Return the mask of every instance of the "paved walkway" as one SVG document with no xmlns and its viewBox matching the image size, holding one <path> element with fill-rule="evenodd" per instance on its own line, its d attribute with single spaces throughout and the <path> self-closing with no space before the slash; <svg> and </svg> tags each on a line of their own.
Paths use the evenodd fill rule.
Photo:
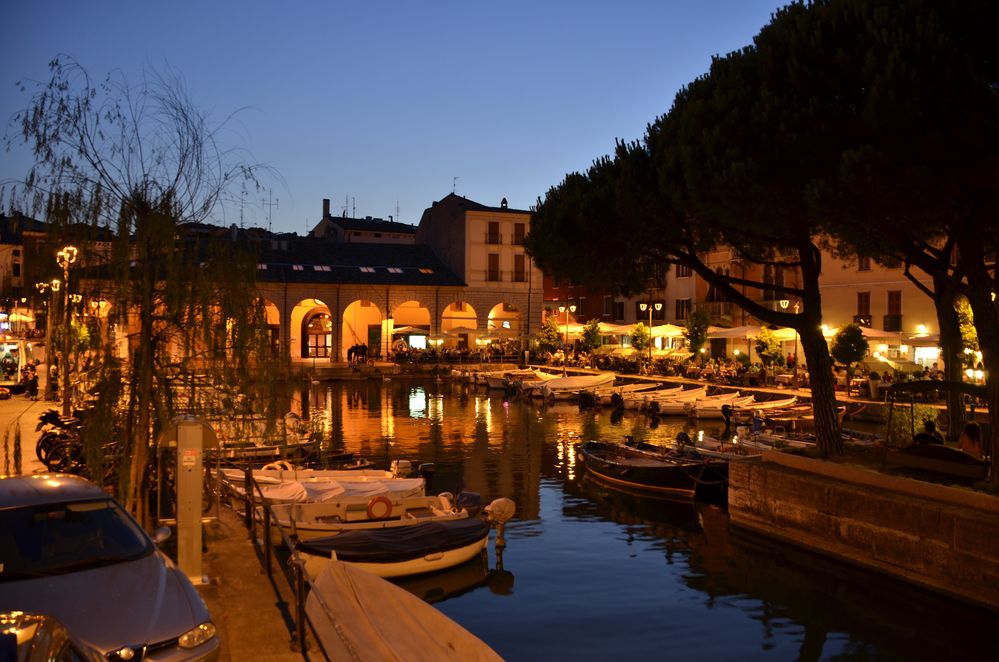
<svg viewBox="0 0 999 662">
<path fill-rule="evenodd" d="M 207 552 L 203 557 L 203 571 L 210 583 L 198 587 L 218 628 L 222 644 L 222 662 L 233 662 L 246 660 L 282 662 L 324 658 L 315 646 L 306 655 L 293 651 L 292 642 L 294 604 L 290 588 L 278 562 L 274 563 L 274 578 L 269 580 L 241 518 L 224 506 L 218 519 L 207 526 L 205 539 Z M 0 402 L 0 474 L 15 473 L 15 429 L 21 428 L 21 474 L 45 473 L 46 469 L 36 458 L 34 448 L 37 435 L 35 428 L 40 413 L 50 407 L 58 407 L 60 403 L 28 400 L 21 394 Z"/>
</svg>

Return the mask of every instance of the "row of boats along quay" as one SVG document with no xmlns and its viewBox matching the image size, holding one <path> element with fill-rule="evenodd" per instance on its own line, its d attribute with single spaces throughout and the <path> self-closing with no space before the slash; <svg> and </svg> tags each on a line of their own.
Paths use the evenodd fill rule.
<svg viewBox="0 0 999 662">
<path fill-rule="evenodd" d="M 936 466 L 880 453 L 886 404 L 845 396 L 839 404 L 852 461 L 830 462 L 810 458 L 811 410 L 804 390 L 719 388 L 696 380 L 621 377 L 612 373 L 556 373 L 513 367 L 430 376 L 376 373 L 354 381 L 310 381 L 297 397 L 301 413 L 287 417 L 291 428 L 322 420 L 327 429 L 321 440 L 306 434 L 276 446 L 222 444 L 205 451 L 205 470 L 217 520 L 208 526 L 205 543 L 217 586 L 273 587 L 283 618 L 254 611 L 251 620 L 276 620 L 288 627 L 288 652 L 306 659 L 603 659 L 622 652 L 657 659 L 993 659 L 990 625 L 996 623 L 999 514 L 990 496 L 973 491 L 974 467 Z M 234 591 L 207 601 L 224 616 L 223 646 L 236 660 L 264 649 L 241 646 L 249 616 L 238 607 L 245 593 Z M 224 523 L 241 520 L 227 536 L 252 540 L 265 573 L 231 580 L 240 565 L 226 555 Z"/>
<path fill-rule="evenodd" d="M 975 475 L 938 474 L 904 459 L 879 454 L 885 404 L 845 397 L 839 406 L 851 457 L 867 458 L 868 468 L 809 460 L 811 408 L 803 390 L 716 388 L 695 380 L 623 379 L 611 373 L 556 373 L 514 367 L 425 378 L 397 375 L 356 383 L 312 383 L 307 399 L 310 414 L 340 421 L 333 440 L 351 466 L 393 466 L 389 473 L 360 470 L 353 481 L 340 472 L 302 468 L 310 447 L 255 472 L 257 525 L 266 520 L 270 544 L 299 562 L 306 585 L 305 622 L 324 650 L 366 658 L 362 650 L 379 650 L 371 659 L 447 659 L 447 651 L 462 646 L 456 659 L 535 659 L 543 654 L 602 660 L 622 643 L 595 642 L 577 629 L 592 622 L 628 631 L 628 650 L 661 656 L 665 615 L 681 611 L 678 623 L 699 624 L 685 634 L 688 647 L 677 659 L 721 659 L 736 651 L 750 659 L 819 659 L 859 654 L 896 659 L 953 659 L 954 634 L 961 631 L 960 659 L 990 659 L 982 625 L 994 622 L 997 604 L 968 574 L 994 572 L 997 519 L 990 497 L 967 490 Z M 975 571 L 967 550 L 949 549 L 967 574 L 949 584 L 922 567 L 939 563 L 941 540 L 927 536 L 895 560 L 879 548 L 911 534 L 896 524 L 901 514 L 921 507 L 935 524 L 958 508 L 986 544 L 972 553 L 984 564 Z M 830 480 L 849 485 L 876 513 L 840 515 L 821 502 L 813 511 L 881 540 L 853 551 L 829 530 L 795 531 L 794 520 L 808 524 L 809 492 L 831 495 Z M 662 578 L 604 551 L 606 532 L 576 527 L 594 518 L 617 529 L 609 538 L 673 566 L 681 557 L 683 590 L 662 588 Z M 733 609 L 761 628 L 754 636 L 737 627 L 729 638 L 706 626 L 714 616 L 731 621 Z M 223 471 L 226 501 L 238 506 L 246 493 L 245 470 Z M 396 602 L 371 574 L 424 600 Z M 331 596 L 376 597 L 346 612 Z M 919 485 L 914 491 L 886 497 L 885 481 Z M 799 462 L 832 465 L 833 472 L 817 471 L 773 459 L 785 455 Z M 428 630 L 426 602 L 435 607 L 432 643 L 416 636 Z M 389 483 L 353 500 L 350 490 L 377 482 Z M 837 595 L 827 615 L 811 613 L 831 592 Z M 843 475 L 847 469 L 876 477 L 858 484 Z M 557 578 L 568 560 L 576 576 L 568 584 Z M 748 588 L 757 572 L 774 586 Z M 694 592 L 698 604 L 696 618 L 686 609 Z M 620 611 L 610 616 L 599 605 L 604 600 Z M 408 467 L 421 474 L 419 479 L 399 477 Z M 645 606 L 637 609 L 615 607 L 618 600 Z M 926 649 L 921 632 L 930 632 L 935 642 Z M 757 474 L 762 468 L 791 477 Z M 660 613 L 648 623 L 647 608 Z"/>
</svg>

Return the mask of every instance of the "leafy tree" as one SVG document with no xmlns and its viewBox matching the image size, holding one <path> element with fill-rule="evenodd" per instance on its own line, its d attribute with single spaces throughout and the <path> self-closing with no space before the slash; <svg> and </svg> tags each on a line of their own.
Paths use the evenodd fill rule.
<svg viewBox="0 0 999 662">
<path fill-rule="evenodd" d="M 631 335 L 631 345 L 637 350 L 641 351 L 647 349 L 651 344 L 651 332 L 642 322 L 638 322 L 634 328 Z"/>
<path fill-rule="evenodd" d="M 602 340 L 599 325 L 599 320 L 594 318 L 588 321 L 583 327 L 580 344 L 581 349 L 587 352 L 591 352 L 601 346 Z"/>
<path fill-rule="evenodd" d="M 274 425 L 277 416 L 273 390 L 257 388 L 274 380 L 287 364 L 271 356 L 262 306 L 255 296 L 255 260 L 250 249 L 204 231 L 199 223 L 211 217 L 234 184 L 252 179 L 256 168 L 238 161 L 237 154 L 218 146 L 219 130 L 196 108 L 179 81 L 160 77 L 135 87 L 113 76 L 96 85 L 77 63 L 61 56 L 50 63 L 51 80 L 38 87 L 28 108 L 15 117 L 18 134 L 7 143 L 22 140 L 32 147 L 36 160 L 25 180 L 26 191 L 40 205 L 44 199 L 52 234 L 63 239 L 82 239 L 81 259 L 67 285 L 88 301 L 108 301 L 103 342 L 92 354 L 98 414 L 84 431 L 88 457 L 106 461 L 111 454 L 125 465 L 115 478 L 119 497 L 145 522 L 144 478 L 159 433 L 179 411 L 223 419 L 219 389 L 197 384 L 216 384 L 236 390 L 265 392 L 254 408 Z M 119 360 L 114 328 L 126 330 L 127 359 Z M 118 439 L 116 446 L 104 448 L 106 439 Z"/>
<path fill-rule="evenodd" d="M 955 309 L 959 323 L 962 348 L 974 351 L 978 351 L 979 347 L 977 334 L 974 323 L 974 316 L 967 298 L 962 296 L 957 296 L 955 303 Z"/>
<path fill-rule="evenodd" d="M 782 343 L 768 328 L 763 327 L 760 332 L 755 341 L 755 348 L 763 363 L 768 366 L 783 363 Z"/>
<path fill-rule="evenodd" d="M 853 374 L 852 365 L 867 356 L 870 346 L 858 324 L 849 324 L 840 329 L 834 337 L 830 347 L 830 351 L 834 359 L 847 367 L 847 380 L 851 379 Z"/>
<path fill-rule="evenodd" d="M 537 340 L 538 346 L 541 351 L 547 351 L 552 352 L 558 349 L 562 343 L 562 333 L 556 318 L 554 315 L 550 314 L 546 316 L 541 328 L 538 333 Z"/>
<path fill-rule="evenodd" d="M 707 340 L 707 332 L 709 325 L 709 317 L 706 311 L 700 308 L 697 308 L 690 312 L 684 322 L 683 334 L 688 348 L 695 356 L 699 356 L 700 351 Z"/>
</svg>

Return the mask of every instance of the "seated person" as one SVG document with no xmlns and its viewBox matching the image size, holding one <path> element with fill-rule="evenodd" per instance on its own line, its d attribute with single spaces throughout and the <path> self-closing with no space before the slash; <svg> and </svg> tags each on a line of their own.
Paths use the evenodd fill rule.
<svg viewBox="0 0 999 662">
<path fill-rule="evenodd" d="M 913 438 L 913 442 L 923 444 L 943 444 L 944 442 L 943 436 L 940 433 L 936 428 L 934 421 L 928 419 L 924 421 L 924 426 L 923 431 L 917 434 Z"/>
<path fill-rule="evenodd" d="M 968 422 L 962 431 L 958 441 L 959 448 L 977 459 L 983 458 L 983 450 L 981 436 L 981 430 L 979 426 L 976 422 Z"/>
</svg>

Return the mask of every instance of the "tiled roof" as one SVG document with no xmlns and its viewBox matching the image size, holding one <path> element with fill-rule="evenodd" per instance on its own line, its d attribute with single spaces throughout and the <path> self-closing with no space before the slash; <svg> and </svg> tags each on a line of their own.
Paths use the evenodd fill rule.
<svg viewBox="0 0 999 662">
<path fill-rule="evenodd" d="M 4 214 L 0 214 L 0 243 L 11 244 L 16 244 L 22 242 L 21 238 L 24 232 L 36 233 L 43 234 L 47 232 L 47 224 L 25 216 L 16 212 L 14 216 L 8 216 Z"/>
<path fill-rule="evenodd" d="M 319 239 L 284 239 L 261 242 L 258 263 L 257 280 L 263 282 L 408 285 L 421 286 L 463 286 L 463 282 L 441 262 L 427 246 L 402 244 L 332 243 Z"/>
<path fill-rule="evenodd" d="M 345 230 L 390 233 L 394 233 L 415 234 L 417 229 L 414 225 L 380 219 L 362 219 L 342 217 L 331 217 L 330 222 Z"/>
</svg>

